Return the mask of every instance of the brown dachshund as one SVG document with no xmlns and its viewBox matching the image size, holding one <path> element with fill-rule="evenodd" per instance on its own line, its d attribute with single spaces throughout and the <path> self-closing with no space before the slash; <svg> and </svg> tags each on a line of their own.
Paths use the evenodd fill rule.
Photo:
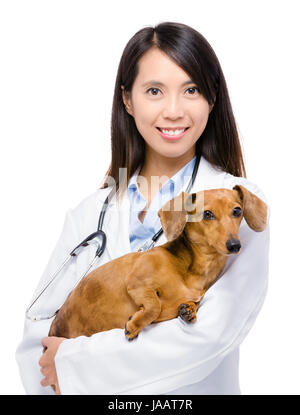
<svg viewBox="0 0 300 415">
<path fill-rule="evenodd" d="M 72 338 L 82 335 L 89 336 L 95 333 L 116 328 L 125 328 L 125 334 L 128 340 L 134 339 L 144 327 L 150 324 L 175 318 L 179 315 L 185 322 L 194 322 L 200 302 L 208 288 L 215 282 L 225 265 L 228 256 L 240 253 L 241 245 L 238 235 L 240 224 L 243 216 L 251 230 L 258 232 L 265 230 L 267 219 L 267 205 L 259 198 L 241 185 L 237 185 L 232 189 L 215 189 L 189 194 L 183 192 L 161 208 L 158 213 L 168 242 L 144 252 L 135 252 L 124 255 L 105 264 L 94 270 L 81 280 L 57 313 L 50 328 L 49 336 Z"/>
</svg>

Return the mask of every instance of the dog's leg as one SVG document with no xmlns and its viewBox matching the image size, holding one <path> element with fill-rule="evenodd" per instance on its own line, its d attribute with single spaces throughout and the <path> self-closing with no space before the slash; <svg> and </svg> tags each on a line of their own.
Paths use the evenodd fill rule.
<svg viewBox="0 0 300 415">
<path fill-rule="evenodd" d="M 142 329 L 153 322 L 160 315 L 161 311 L 161 304 L 155 291 L 153 288 L 148 288 L 141 286 L 139 287 L 131 288 L 127 288 L 129 294 L 136 304 L 140 309 L 135 313 L 129 319 L 125 325 L 125 334 L 127 339 L 131 340 L 136 337 Z"/>
<path fill-rule="evenodd" d="M 196 314 L 200 304 L 201 299 L 200 301 L 196 302 L 189 301 L 180 305 L 178 309 L 178 316 L 179 316 L 185 321 L 190 323 L 196 321 L 197 316 Z"/>
</svg>

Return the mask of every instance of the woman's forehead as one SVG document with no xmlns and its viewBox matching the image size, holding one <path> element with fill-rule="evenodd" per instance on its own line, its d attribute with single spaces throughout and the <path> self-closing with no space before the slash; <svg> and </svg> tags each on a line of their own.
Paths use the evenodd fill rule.
<svg viewBox="0 0 300 415">
<path fill-rule="evenodd" d="M 178 65 L 170 58 L 166 54 L 159 50 L 156 49 L 147 51 L 140 59 L 138 63 L 138 73 L 136 80 L 139 85 L 144 86 L 148 83 L 154 84 L 154 83 L 158 86 L 171 86 L 173 83 L 180 86 L 186 85 L 193 82 L 188 74 Z"/>
</svg>

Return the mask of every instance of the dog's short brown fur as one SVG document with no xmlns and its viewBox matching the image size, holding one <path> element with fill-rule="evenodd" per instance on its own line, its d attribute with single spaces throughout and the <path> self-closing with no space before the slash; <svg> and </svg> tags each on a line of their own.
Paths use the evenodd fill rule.
<svg viewBox="0 0 300 415">
<path fill-rule="evenodd" d="M 188 322 L 196 321 L 196 313 L 203 295 L 219 276 L 230 254 L 228 246 L 233 242 L 239 244 L 239 228 L 243 215 L 250 228 L 258 232 L 265 230 L 267 218 L 267 206 L 262 200 L 239 184 L 232 189 L 213 189 L 191 194 L 182 193 L 167 204 L 158 212 L 168 242 L 145 252 L 135 252 L 124 255 L 101 266 L 87 275 L 70 294 L 53 321 L 48 335 L 72 338 L 82 335 L 89 336 L 95 333 L 116 328 L 125 328 L 125 334 L 128 340 L 135 338 L 142 329 L 150 324 L 171 319 L 179 316 Z M 233 209 L 238 207 L 243 210 L 240 216 L 233 216 Z M 211 211 L 215 217 L 209 216 L 203 217 L 203 211 Z M 177 210 L 178 202 L 183 202 L 184 208 Z M 168 204 L 169 210 L 165 210 Z"/>
</svg>

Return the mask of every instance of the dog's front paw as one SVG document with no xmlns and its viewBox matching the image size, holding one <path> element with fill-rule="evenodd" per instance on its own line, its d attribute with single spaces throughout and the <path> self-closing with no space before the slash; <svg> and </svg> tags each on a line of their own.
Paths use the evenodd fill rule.
<svg viewBox="0 0 300 415">
<path fill-rule="evenodd" d="M 185 322 L 189 322 L 190 323 L 195 321 L 197 317 L 196 314 L 196 307 L 195 303 L 191 302 L 188 303 L 180 305 L 178 309 L 178 316 L 180 316 Z"/>
<path fill-rule="evenodd" d="M 125 335 L 127 339 L 128 340 L 130 341 L 137 337 L 138 337 L 139 331 L 135 326 L 134 324 L 128 322 L 132 319 L 132 317 L 131 315 L 125 325 Z"/>
</svg>

